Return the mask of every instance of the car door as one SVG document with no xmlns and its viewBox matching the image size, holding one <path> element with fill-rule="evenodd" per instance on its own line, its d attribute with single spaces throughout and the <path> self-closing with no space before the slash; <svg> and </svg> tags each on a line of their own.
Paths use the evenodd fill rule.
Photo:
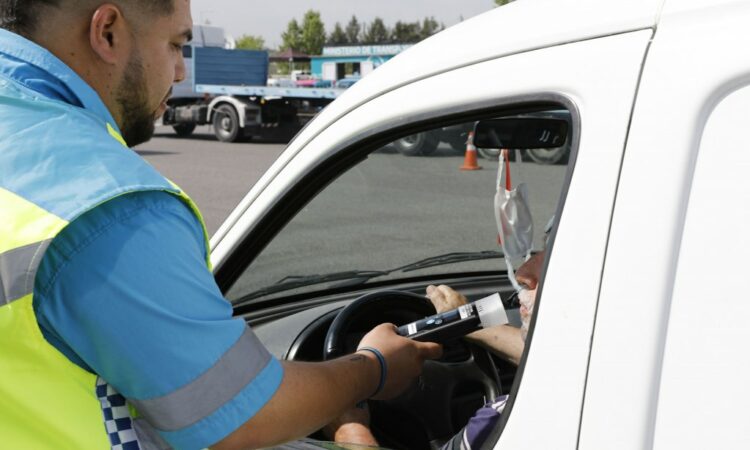
<svg viewBox="0 0 750 450">
<path fill-rule="evenodd" d="M 745 409 L 750 397 L 746 381 L 750 374 L 746 356 L 748 308 L 742 294 L 746 275 L 742 259 L 747 252 L 748 151 L 744 133 L 747 121 L 750 60 L 735 55 L 734 50 L 750 42 L 750 6 L 746 2 L 667 1 L 645 65 L 624 160 L 604 271 L 582 421 L 581 449 L 681 448 L 746 448 L 748 444 Z"/>
<path fill-rule="evenodd" d="M 269 244 L 291 218 L 307 205 L 316 193 L 361 161 L 346 159 L 358 150 L 460 119 L 502 114 L 541 105 L 556 105 L 571 112 L 573 128 L 572 154 L 556 214 L 558 224 L 552 233 L 541 294 L 530 341 L 516 379 L 506 417 L 496 435 L 498 448 L 576 448 L 590 348 L 590 343 L 611 214 L 627 130 L 641 66 L 652 31 L 648 28 L 604 37 L 580 40 L 472 63 L 436 73 L 367 98 L 333 121 L 325 123 L 302 147 L 291 146 L 249 196 L 245 208 L 231 218 L 232 226 L 221 230 L 214 242 L 213 259 L 217 266 L 216 275 L 222 289 L 229 290 L 241 272 L 252 269 L 252 260 Z M 352 89 L 352 96 L 368 89 L 367 78 Z M 486 195 L 489 209 L 493 191 Z M 467 222 L 478 219 L 466 217 Z"/>
</svg>

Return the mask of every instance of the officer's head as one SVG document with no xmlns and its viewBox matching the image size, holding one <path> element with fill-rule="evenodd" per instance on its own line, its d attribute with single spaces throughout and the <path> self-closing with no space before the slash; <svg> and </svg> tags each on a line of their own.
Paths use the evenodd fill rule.
<svg viewBox="0 0 750 450">
<path fill-rule="evenodd" d="M 154 120 L 162 114 L 173 83 L 182 80 L 186 74 L 181 48 L 191 37 L 192 23 L 190 12 L 190 0 L 23 0 L 0 0 L 0 27 L 22 35 L 50 51 L 69 66 L 97 91 L 118 124 L 127 143 L 132 146 L 149 140 L 154 130 Z"/>
</svg>

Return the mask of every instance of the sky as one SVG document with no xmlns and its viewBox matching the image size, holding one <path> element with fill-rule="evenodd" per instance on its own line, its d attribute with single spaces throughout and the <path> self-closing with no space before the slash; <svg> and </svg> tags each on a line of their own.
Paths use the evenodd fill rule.
<svg viewBox="0 0 750 450">
<path fill-rule="evenodd" d="M 326 27 L 326 32 L 330 33 L 337 21 L 345 27 L 352 15 L 356 15 L 360 23 L 372 21 L 376 17 L 380 17 L 389 28 L 397 21 L 412 22 L 431 16 L 447 27 L 460 21 L 492 9 L 495 5 L 494 0 L 316 0 L 310 1 L 290 0 L 191 0 L 194 23 L 207 23 L 224 28 L 228 34 L 236 38 L 244 34 L 259 35 L 263 37 L 267 47 L 276 48 L 281 42 L 281 34 L 291 19 L 295 18 L 301 23 L 306 11 L 310 9 L 318 11 Z"/>
</svg>

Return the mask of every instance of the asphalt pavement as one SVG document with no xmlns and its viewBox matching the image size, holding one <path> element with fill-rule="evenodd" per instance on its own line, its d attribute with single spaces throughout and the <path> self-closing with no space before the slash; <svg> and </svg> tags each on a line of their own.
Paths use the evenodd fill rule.
<svg viewBox="0 0 750 450">
<path fill-rule="evenodd" d="M 274 283 L 290 274 L 328 273 L 351 269 L 386 270 L 437 254 L 462 251 L 497 250 L 495 221 L 492 208 L 498 161 L 478 160 L 485 169 L 472 172 L 460 171 L 464 155 L 442 144 L 434 154 L 424 157 L 406 157 L 388 149 L 375 153 L 331 184 L 302 210 L 279 234 L 253 264 L 253 270 L 246 272 L 228 294 L 230 298 Z M 214 233 L 232 210 L 285 148 L 285 143 L 261 143 L 255 142 L 232 144 L 218 142 L 208 127 L 199 128 L 191 138 L 178 138 L 170 128 L 160 127 L 153 140 L 136 148 L 137 152 L 191 195 L 203 212 L 210 233 Z M 542 246 L 544 226 L 555 209 L 566 170 L 565 165 L 551 166 L 527 162 L 513 168 L 517 181 L 527 181 L 531 187 L 531 208 L 537 232 L 536 247 Z M 474 270 L 482 270 L 499 263 L 478 261 Z M 368 254 L 366 267 L 361 267 L 361 254 Z"/>
<path fill-rule="evenodd" d="M 213 234 L 233 209 L 284 149 L 287 144 L 278 142 L 224 143 L 218 141 L 208 126 L 198 127 L 192 136 L 185 138 L 178 137 L 170 127 L 158 126 L 153 140 L 136 147 L 136 151 L 164 175 L 177 184 L 193 198 L 200 208 L 206 222 L 209 234 Z"/>
</svg>

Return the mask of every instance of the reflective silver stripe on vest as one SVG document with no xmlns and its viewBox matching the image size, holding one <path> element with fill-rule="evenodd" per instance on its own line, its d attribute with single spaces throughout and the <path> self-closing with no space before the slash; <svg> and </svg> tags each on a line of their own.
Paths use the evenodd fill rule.
<svg viewBox="0 0 750 450">
<path fill-rule="evenodd" d="M 144 418 L 136 418 L 132 420 L 133 428 L 137 436 L 140 450 L 172 450 L 172 447 L 168 443 L 164 441 L 155 429 Z"/>
<path fill-rule="evenodd" d="M 216 364 L 193 382 L 165 396 L 144 400 L 127 399 L 135 406 L 140 416 L 144 417 L 156 428 L 163 431 L 176 431 L 191 425 L 208 416 L 233 398 L 264 369 L 272 357 L 248 326 L 236 343 L 218 360 Z"/>
<path fill-rule="evenodd" d="M 40 262 L 40 258 L 51 242 L 51 239 L 10 250 L 4 253 L 0 254 L 0 305 L 4 305 L 11 302 L 19 299 L 33 292 L 35 276 Z"/>
</svg>

